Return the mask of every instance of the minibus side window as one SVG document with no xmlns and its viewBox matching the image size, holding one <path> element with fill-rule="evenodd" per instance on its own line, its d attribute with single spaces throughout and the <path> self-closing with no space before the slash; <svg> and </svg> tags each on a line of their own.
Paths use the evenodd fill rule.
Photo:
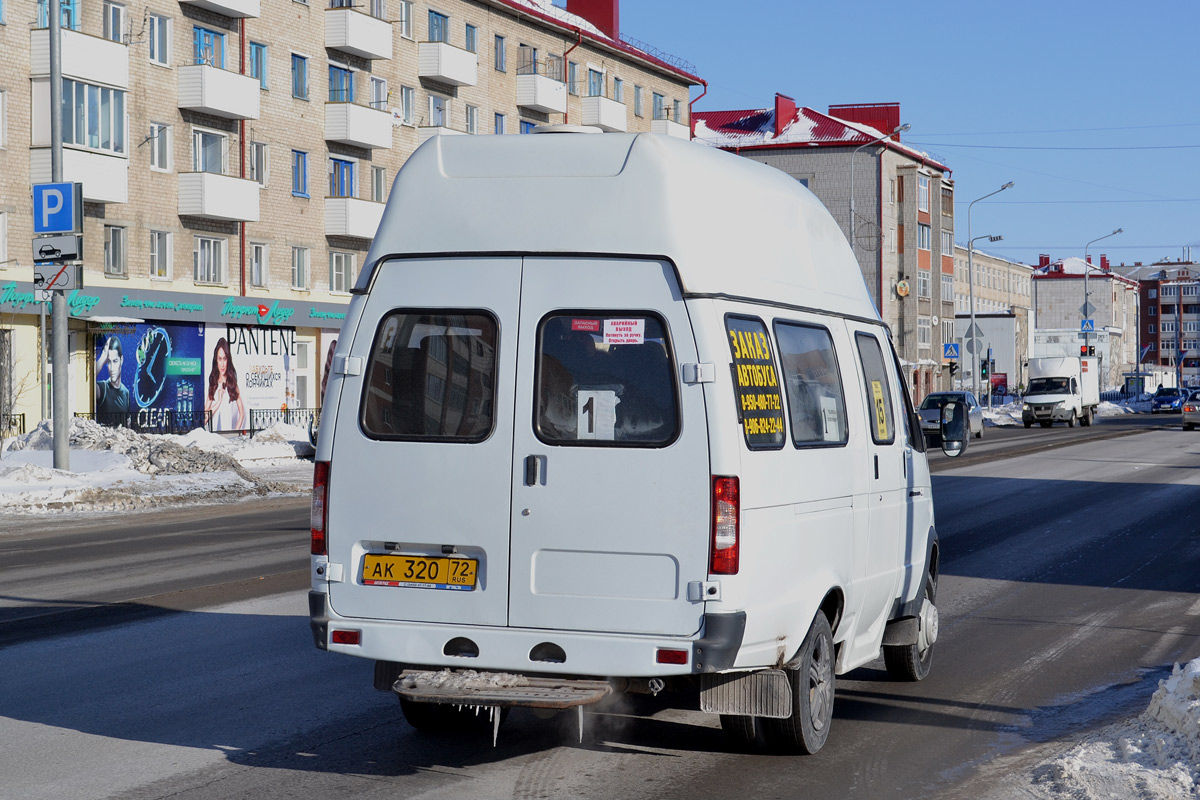
<svg viewBox="0 0 1200 800">
<path fill-rule="evenodd" d="M 849 440 L 843 388 L 830 333 L 821 327 L 776 321 L 774 326 L 786 392 L 789 418 L 793 443 L 796 447 L 826 445 L 844 445 Z"/>
<path fill-rule="evenodd" d="M 372 438 L 387 439 L 458 442 L 481 442 L 491 434 L 494 422 L 497 352 L 497 320 L 485 311 L 394 310 L 381 319 L 374 339 L 365 376 L 361 423 L 365 433 Z"/>
<path fill-rule="evenodd" d="M 660 447 L 672 443 L 680 432 L 675 374 L 665 325 L 658 316 L 645 312 L 622 311 L 602 312 L 558 312 L 543 318 L 538 329 L 535 427 L 536 435 L 546 443 L 558 445 Z"/>
<path fill-rule="evenodd" d="M 732 356 L 731 369 L 739 422 L 742 426 L 747 447 L 751 449 L 779 449 L 784 446 L 785 428 L 782 397 L 775 365 L 773 347 L 763 322 L 758 318 L 726 315 L 725 325 Z"/>
<path fill-rule="evenodd" d="M 891 398 L 891 392 L 881 348 L 878 339 L 866 333 L 856 333 L 856 340 L 863 372 L 868 411 L 868 425 L 873 441 L 877 444 L 891 444 L 895 439 L 895 431 Z"/>
<path fill-rule="evenodd" d="M 899 377 L 904 414 L 905 430 L 907 440 L 914 450 L 925 452 L 926 448 L 925 436 L 920 432 L 919 417 L 913 405 L 910 388 L 906 381 L 904 370 L 893 347 L 891 353 L 893 362 Z"/>
</svg>

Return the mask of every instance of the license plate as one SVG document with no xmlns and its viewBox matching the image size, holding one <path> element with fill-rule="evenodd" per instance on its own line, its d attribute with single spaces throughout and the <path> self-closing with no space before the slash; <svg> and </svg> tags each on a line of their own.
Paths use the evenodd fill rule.
<svg viewBox="0 0 1200 800">
<path fill-rule="evenodd" d="M 363 566 L 363 583 L 368 585 L 470 591 L 475 588 L 477 575 L 477 560 L 455 557 L 430 557 L 388 554 L 384 555 L 365 554 Z"/>
</svg>

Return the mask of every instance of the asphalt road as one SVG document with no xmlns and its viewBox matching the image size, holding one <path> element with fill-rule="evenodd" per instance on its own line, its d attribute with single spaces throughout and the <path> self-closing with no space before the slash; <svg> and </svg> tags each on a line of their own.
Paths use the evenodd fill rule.
<svg viewBox="0 0 1200 800">
<path fill-rule="evenodd" d="M 306 628 L 307 506 L 300 503 L 230 514 L 205 510 L 172 518 L 134 518 L 0 538 L 0 673 L 6 676 L 0 707 L 0 798 L 200 798 L 320 796 L 366 798 L 659 798 L 666 797 L 895 798 L 978 797 L 1019 780 L 1030 763 L 1093 727 L 1140 709 L 1173 662 L 1200 657 L 1200 526 L 1193 520 L 1200 495 L 1200 435 L 1162 429 L 1164 418 L 1153 418 L 1146 431 L 1073 429 L 1077 444 L 1048 448 L 1044 429 L 988 430 L 982 443 L 957 460 L 935 455 L 935 504 L 944 555 L 939 595 L 943 626 L 931 677 L 919 684 L 892 683 L 877 662 L 840 678 L 831 739 L 819 755 L 803 758 L 730 753 L 713 718 L 661 701 L 587 715 L 584 744 L 569 723 L 513 712 L 493 749 L 489 738 L 436 738 L 415 733 L 403 721 L 393 697 L 372 690 L 369 663 L 316 651 Z M 1011 435 L 1013 458 L 979 457 Z"/>
</svg>

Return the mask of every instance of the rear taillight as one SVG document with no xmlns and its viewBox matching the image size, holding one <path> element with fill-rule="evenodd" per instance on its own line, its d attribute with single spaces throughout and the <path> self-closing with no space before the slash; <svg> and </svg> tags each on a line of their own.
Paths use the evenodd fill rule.
<svg viewBox="0 0 1200 800">
<path fill-rule="evenodd" d="M 735 477 L 713 477 L 712 528 L 710 572 L 714 574 L 737 574 L 739 565 L 739 513 L 740 509 L 739 492 L 739 479 Z"/>
<path fill-rule="evenodd" d="M 330 462 L 319 461 L 315 463 L 310 517 L 311 537 L 311 555 L 327 555 L 326 524 L 328 516 L 328 508 L 327 504 Z"/>
</svg>

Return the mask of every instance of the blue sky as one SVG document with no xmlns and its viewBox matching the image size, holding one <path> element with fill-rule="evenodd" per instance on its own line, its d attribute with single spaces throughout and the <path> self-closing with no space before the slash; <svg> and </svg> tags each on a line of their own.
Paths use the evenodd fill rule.
<svg viewBox="0 0 1200 800">
<path fill-rule="evenodd" d="M 967 0 L 905 3 L 858 2 L 622 0 L 620 12 L 621 31 L 692 63 L 710 88 L 696 110 L 765 109 L 778 91 L 823 112 L 833 103 L 900 102 L 902 121 L 912 126 L 902 139 L 932 154 L 952 169 L 957 193 L 956 240 L 967 241 L 967 204 L 1012 180 L 1015 187 L 973 206 L 972 235 L 1000 234 L 1005 240 L 983 248 L 1006 258 L 1036 264 L 1040 252 L 1054 257 L 1083 256 L 1086 243 L 1119 227 L 1125 232 L 1089 247 L 1094 262 L 1105 252 L 1113 263 L 1186 258 L 1200 259 L 1200 67 L 1193 42 L 1200 20 L 1198 0 L 1155 0 L 1141 3 L 1065 0 L 995 3 Z"/>
</svg>

